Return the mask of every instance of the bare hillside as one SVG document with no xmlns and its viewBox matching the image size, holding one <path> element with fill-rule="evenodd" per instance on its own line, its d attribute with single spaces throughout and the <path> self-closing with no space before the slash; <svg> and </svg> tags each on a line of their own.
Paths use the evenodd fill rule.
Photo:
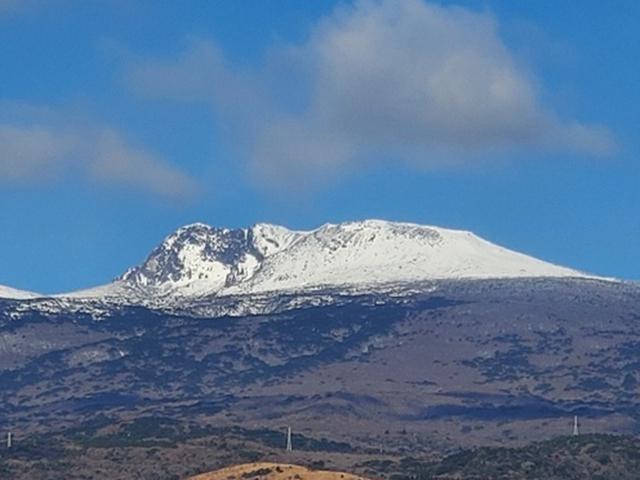
<svg viewBox="0 0 640 480">
<path fill-rule="evenodd" d="M 198 475 L 189 478 L 188 480 L 251 480 L 255 479 L 266 480 L 363 480 L 364 478 L 352 474 L 336 471 L 318 470 L 314 470 L 301 466 L 291 464 L 259 462 L 232 466 L 211 472 Z"/>
</svg>

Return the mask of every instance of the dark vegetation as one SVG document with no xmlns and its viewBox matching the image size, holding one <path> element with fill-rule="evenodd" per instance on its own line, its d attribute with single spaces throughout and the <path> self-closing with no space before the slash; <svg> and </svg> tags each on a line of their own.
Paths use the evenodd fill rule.
<svg viewBox="0 0 640 480">
<path fill-rule="evenodd" d="M 607 441 L 593 436 L 592 444 L 576 449 L 583 438 L 562 440 L 563 450 L 545 450 L 555 444 L 534 444 L 523 449 L 460 450 L 471 445 L 514 445 L 570 431 L 572 415 L 579 415 L 589 432 L 640 433 L 640 289 L 639 285 L 573 280 L 524 279 L 507 281 L 456 282 L 415 286 L 409 295 L 350 295 L 323 291 L 319 296 L 334 296 L 337 303 L 252 316 L 197 318 L 187 312 L 169 313 L 137 307 L 98 308 L 86 303 L 83 311 L 29 308 L 20 302 L 0 301 L 0 440 L 8 428 L 16 433 L 16 445 L 10 452 L 0 449 L 0 479 L 170 479 L 281 454 L 285 445 L 284 426 L 294 424 L 294 449 L 305 462 L 378 477 L 473 478 L 473 470 L 499 478 L 560 478 L 580 472 L 581 461 L 588 461 L 589 479 L 634 466 L 632 452 L 618 436 L 610 442 L 620 450 L 608 450 Z M 436 464 L 428 462 L 454 450 L 460 452 Z"/>
<path fill-rule="evenodd" d="M 205 471 L 235 463 L 253 462 L 275 452 L 282 451 L 285 444 L 284 432 L 266 428 L 250 429 L 237 426 L 226 427 L 179 422 L 170 418 L 156 417 L 142 417 L 120 425 L 114 430 L 112 421 L 105 417 L 84 426 L 55 434 L 38 434 L 19 439 L 11 449 L 0 448 L 0 472 L 7 475 L 0 478 L 33 478 L 28 475 L 35 471 L 47 473 L 44 478 L 56 478 L 64 472 L 66 479 L 83 478 L 93 463 L 106 463 L 109 468 L 125 468 L 117 463 L 123 459 L 131 463 L 134 455 L 140 457 L 137 465 L 126 465 L 132 473 L 137 471 L 146 472 L 150 467 L 149 462 L 156 462 L 158 467 L 166 463 L 166 476 L 154 476 L 149 478 L 174 478 L 168 472 L 170 467 L 184 476 L 195 467 L 183 460 L 176 461 L 175 456 L 181 457 L 181 452 L 197 449 L 201 450 L 209 464 L 204 464 L 192 472 Z M 313 438 L 297 434 L 292 437 L 297 451 L 329 455 L 336 453 L 358 453 L 351 445 L 322 438 Z"/>
<path fill-rule="evenodd" d="M 88 426 L 63 435 L 44 436 L 38 435 L 24 439 L 12 449 L 0 448 L 0 478 L 21 479 L 77 479 L 100 478 L 95 472 L 111 472 L 107 478 L 148 478 L 174 480 L 199 472 L 212 470 L 233 464 L 272 459 L 282 447 L 283 433 L 264 429 L 225 428 L 182 424 L 169 419 L 146 417 L 122 426 L 118 431 L 106 435 Z M 362 475 L 393 480 L 620 480 L 637 479 L 640 471 L 640 440 L 636 437 L 593 434 L 557 438 L 516 448 L 490 447 L 462 450 L 436 461 L 407 456 L 395 455 L 369 459 L 351 466 L 349 470 Z M 311 468 L 332 468 L 334 455 L 347 451 L 353 454 L 359 453 L 345 445 L 300 436 L 297 440 L 316 455 L 302 462 Z M 242 478 L 256 478 L 272 473 L 269 468 L 246 473 Z M 195 462 L 191 447 L 202 446 L 206 453 Z"/>
<path fill-rule="evenodd" d="M 94 432 L 81 430 L 75 433 L 71 439 L 76 445 L 86 448 L 106 448 L 151 447 L 155 446 L 168 447 L 204 438 L 230 439 L 247 439 L 269 448 L 276 449 L 282 448 L 284 444 L 283 432 L 265 428 L 255 429 L 250 429 L 237 426 L 227 427 L 219 427 L 210 425 L 184 424 L 171 418 L 153 417 L 142 417 L 121 426 L 117 432 L 105 434 L 98 434 Z M 348 443 L 332 441 L 324 438 L 317 439 L 298 434 L 292 434 L 292 440 L 297 450 L 308 451 L 333 452 L 349 453 L 354 450 Z"/>
<path fill-rule="evenodd" d="M 270 468 L 260 468 L 262 469 L 257 469 L 253 471 L 243 473 L 241 478 L 259 478 L 259 477 L 268 475 L 274 471 Z"/>
<path fill-rule="evenodd" d="M 409 464 L 410 473 L 393 475 L 398 480 L 408 478 L 419 480 L 443 480 L 448 479 L 471 480 L 629 480 L 640 478 L 640 440 L 632 437 L 608 435 L 584 435 L 575 437 L 561 437 L 519 448 L 480 448 L 473 450 L 467 450 L 449 456 L 438 462 Z"/>
</svg>

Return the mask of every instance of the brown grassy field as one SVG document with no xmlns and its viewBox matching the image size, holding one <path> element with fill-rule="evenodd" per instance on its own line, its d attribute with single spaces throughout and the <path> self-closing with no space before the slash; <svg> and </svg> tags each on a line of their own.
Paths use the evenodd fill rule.
<svg viewBox="0 0 640 480">
<path fill-rule="evenodd" d="M 343 472 L 322 470 L 312 470 L 302 466 L 280 463 L 259 462 L 232 466 L 211 472 L 201 474 L 191 477 L 187 480 L 251 480 L 255 479 L 266 480 L 367 480 L 363 477 Z"/>
</svg>

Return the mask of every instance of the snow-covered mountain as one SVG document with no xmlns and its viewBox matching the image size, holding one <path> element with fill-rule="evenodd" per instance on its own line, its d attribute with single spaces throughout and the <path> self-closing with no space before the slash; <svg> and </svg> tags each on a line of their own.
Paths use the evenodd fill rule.
<svg viewBox="0 0 640 480">
<path fill-rule="evenodd" d="M 37 298 L 42 295 L 32 292 L 20 290 L 5 286 L 0 285 L 0 299 L 15 299 L 20 300 Z"/>
<path fill-rule="evenodd" d="M 376 220 L 337 224 L 328 224 L 311 231 L 292 231 L 280 226 L 261 224 L 245 229 L 216 228 L 203 224 L 184 226 L 166 238 L 141 265 L 132 268 L 112 283 L 104 286 L 64 295 L 69 298 L 98 298 L 121 297 L 147 299 L 255 294 L 279 291 L 297 292 L 329 287 L 369 288 L 377 286 L 442 279 L 508 278 L 521 277 L 586 277 L 583 273 L 536 259 L 493 244 L 469 232 L 405 223 L 398 223 Z"/>
</svg>

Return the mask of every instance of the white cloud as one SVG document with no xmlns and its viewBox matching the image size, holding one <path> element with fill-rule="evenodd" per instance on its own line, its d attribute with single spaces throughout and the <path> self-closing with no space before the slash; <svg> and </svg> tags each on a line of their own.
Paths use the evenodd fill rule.
<svg viewBox="0 0 640 480">
<path fill-rule="evenodd" d="M 52 159 L 58 159 L 62 162 L 66 162 L 66 158 L 73 149 L 77 139 L 65 134 L 56 134 L 41 126 L 21 127 L 3 124 L 0 127 L 0 178 L 4 180 L 26 180 L 52 174 Z"/>
<path fill-rule="evenodd" d="M 95 155 L 88 165 L 88 172 L 92 177 L 104 182 L 121 184 L 136 188 L 140 188 L 159 195 L 178 199 L 192 196 L 200 189 L 194 180 L 146 151 L 133 147 L 126 143 L 122 136 L 110 129 L 102 129 L 96 133 L 94 149 Z"/>
<path fill-rule="evenodd" d="M 169 198 L 180 200 L 192 196 L 198 189 L 196 182 L 188 176 L 168 164 L 154 155 L 127 143 L 122 135 L 111 129 L 96 126 L 60 125 L 60 119 L 55 115 L 45 120 L 43 114 L 27 122 L 25 118 L 41 110 L 36 107 L 12 108 L 27 114 L 13 122 L 6 120 L 7 115 L 0 115 L 0 182 L 51 182 L 65 176 L 93 181 L 103 184 L 122 185 Z"/>
<path fill-rule="evenodd" d="M 597 155 L 612 151 L 616 143 L 605 127 L 564 120 L 541 102 L 533 80 L 500 39 L 496 19 L 488 13 L 476 13 L 462 8 L 431 5 L 419 0 L 362 0 L 340 8 L 315 26 L 306 42 L 300 45 L 280 45 L 270 50 L 261 69 L 250 71 L 228 65 L 217 47 L 211 42 L 195 42 L 179 59 L 145 62 L 132 69 L 128 78 L 130 85 L 147 96 L 209 102 L 227 119 L 234 122 L 238 144 L 246 145 L 253 170 L 264 183 L 295 185 L 313 184 L 374 161 L 402 161 L 423 167 L 457 165 L 525 150 L 557 150 Z"/>
</svg>

